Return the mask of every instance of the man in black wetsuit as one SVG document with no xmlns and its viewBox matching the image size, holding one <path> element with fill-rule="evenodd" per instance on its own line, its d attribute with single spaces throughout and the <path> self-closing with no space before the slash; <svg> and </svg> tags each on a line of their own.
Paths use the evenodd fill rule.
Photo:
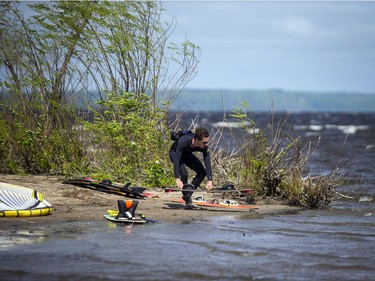
<svg viewBox="0 0 375 281">
<path fill-rule="evenodd" d="M 174 142 L 169 152 L 169 156 L 174 166 L 174 174 L 177 185 L 179 189 L 191 189 L 193 190 L 199 187 L 206 175 L 208 180 L 206 187 L 208 189 L 212 189 L 212 172 L 210 154 L 208 149 L 209 133 L 205 128 L 200 128 L 196 129 L 194 134 L 190 134 L 182 135 L 178 140 Z M 192 192 L 183 192 L 183 198 L 189 208 L 192 204 L 192 200 L 191 198 Z M 188 180 L 188 173 L 185 165 L 194 171 L 195 171 L 196 175 L 191 182 L 191 184 L 187 184 Z M 200 152 L 203 154 L 204 166 L 202 163 L 192 152 Z"/>
</svg>

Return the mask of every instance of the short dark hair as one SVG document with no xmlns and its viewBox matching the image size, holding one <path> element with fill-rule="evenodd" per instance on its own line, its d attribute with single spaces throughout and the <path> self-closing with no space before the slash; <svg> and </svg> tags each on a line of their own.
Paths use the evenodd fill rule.
<svg viewBox="0 0 375 281">
<path fill-rule="evenodd" d="M 208 133 L 207 129 L 201 127 L 197 127 L 199 128 L 196 128 L 194 132 L 195 136 L 195 140 L 196 139 L 200 141 L 204 138 L 208 138 L 209 136 L 209 131 Z"/>
</svg>

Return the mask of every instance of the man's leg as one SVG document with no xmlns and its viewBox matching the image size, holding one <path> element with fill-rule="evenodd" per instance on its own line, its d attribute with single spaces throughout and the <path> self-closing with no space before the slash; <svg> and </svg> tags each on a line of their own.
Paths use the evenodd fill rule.
<svg viewBox="0 0 375 281">
<path fill-rule="evenodd" d="M 194 185 L 187 183 L 186 185 L 185 183 L 182 190 L 188 190 L 186 191 L 182 191 L 183 196 L 182 198 L 188 206 L 192 204 L 192 199 L 191 199 L 193 192 L 191 192 L 191 191 L 196 189 Z"/>
<path fill-rule="evenodd" d="M 182 181 L 184 185 L 183 189 L 184 189 L 188 181 L 188 172 L 186 168 L 182 159 L 181 158 L 179 165 L 179 170 L 181 181 Z M 190 192 L 182 192 L 183 196 L 182 198 L 185 202 L 187 204 L 191 204 L 192 202 L 191 197 L 192 193 Z M 169 153 L 169 157 L 172 163 L 173 163 L 174 157 L 174 152 L 172 149 Z"/>
<path fill-rule="evenodd" d="M 185 185 L 188 181 L 188 172 L 184 164 L 182 163 L 180 163 L 179 171 L 180 173 L 181 180 Z"/>
<path fill-rule="evenodd" d="M 184 163 L 191 169 L 196 173 L 196 175 L 191 182 L 197 189 L 206 176 L 206 170 L 202 163 L 201 162 L 196 156 L 192 154 L 191 156 L 185 159 L 184 158 Z"/>
<path fill-rule="evenodd" d="M 188 184 L 188 173 L 186 168 L 184 164 L 181 161 L 180 166 L 180 174 L 181 180 L 184 184 L 183 189 L 189 189 L 187 190 L 195 189 L 195 188 L 192 184 Z M 182 192 L 183 196 L 182 198 L 188 206 L 192 204 L 192 198 L 191 200 L 192 192 Z"/>
<path fill-rule="evenodd" d="M 196 175 L 193 179 L 191 183 L 192 184 L 187 184 L 183 186 L 187 189 L 194 190 L 199 187 L 200 183 L 202 182 L 206 175 L 206 171 L 203 165 L 200 161 L 196 156 L 192 154 L 188 158 L 184 158 L 184 162 L 188 167 L 194 171 L 195 171 Z M 184 196 L 183 198 L 188 206 L 192 204 L 192 199 L 191 199 L 193 192 L 183 192 Z"/>
<path fill-rule="evenodd" d="M 179 169 L 181 181 L 185 184 L 187 183 L 188 179 L 188 173 L 183 161 L 181 158 L 179 165 Z M 173 163 L 174 159 L 175 152 L 174 151 L 170 151 L 169 153 L 169 157 L 172 163 Z"/>
</svg>

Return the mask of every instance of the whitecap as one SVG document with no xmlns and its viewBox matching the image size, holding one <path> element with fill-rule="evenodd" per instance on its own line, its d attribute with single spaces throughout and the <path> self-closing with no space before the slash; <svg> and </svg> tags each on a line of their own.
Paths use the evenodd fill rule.
<svg viewBox="0 0 375 281">
<path fill-rule="evenodd" d="M 309 128 L 311 131 L 319 131 L 323 130 L 323 126 L 319 125 L 310 125 Z"/>
<path fill-rule="evenodd" d="M 242 127 L 251 126 L 254 124 L 250 122 L 229 122 L 221 121 L 213 124 L 212 125 L 217 127 L 228 128 L 237 128 Z"/>
<path fill-rule="evenodd" d="M 371 202 L 373 200 L 372 197 L 368 196 L 362 196 L 359 198 L 359 202 Z"/>
<path fill-rule="evenodd" d="M 340 125 L 328 124 L 324 126 L 327 129 L 334 129 L 339 130 L 346 134 L 354 134 L 359 130 L 369 130 L 370 127 L 367 125 Z"/>
</svg>

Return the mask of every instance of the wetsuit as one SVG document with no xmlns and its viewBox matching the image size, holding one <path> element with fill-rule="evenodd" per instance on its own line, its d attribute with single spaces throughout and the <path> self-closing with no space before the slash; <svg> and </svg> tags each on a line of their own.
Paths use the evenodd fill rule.
<svg viewBox="0 0 375 281">
<path fill-rule="evenodd" d="M 192 140 L 196 135 L 190 134 L 181 136 L 179 140 L 174 142 L 169 152 L 169 156 L 174 166 L 174 174 L 175 178 L 181 178 L 182 183 L 186 184 L 188 180 L 188 173 L 185 165 L 194 171 L 195 171 L 196 175 L 193 179 L 191 183 L 195 188 L 199 187 L 199 186 L 204 179 L 207 174 L 207 180 L 212 181 L 212 170 L 211 165 L 210 154 L 207 146 L 203 149 L 199 147 L 192 147 Z M 204 166 L 200 160 L 192 152 L 200 152 L 203 154 Z"/>
</svg>

